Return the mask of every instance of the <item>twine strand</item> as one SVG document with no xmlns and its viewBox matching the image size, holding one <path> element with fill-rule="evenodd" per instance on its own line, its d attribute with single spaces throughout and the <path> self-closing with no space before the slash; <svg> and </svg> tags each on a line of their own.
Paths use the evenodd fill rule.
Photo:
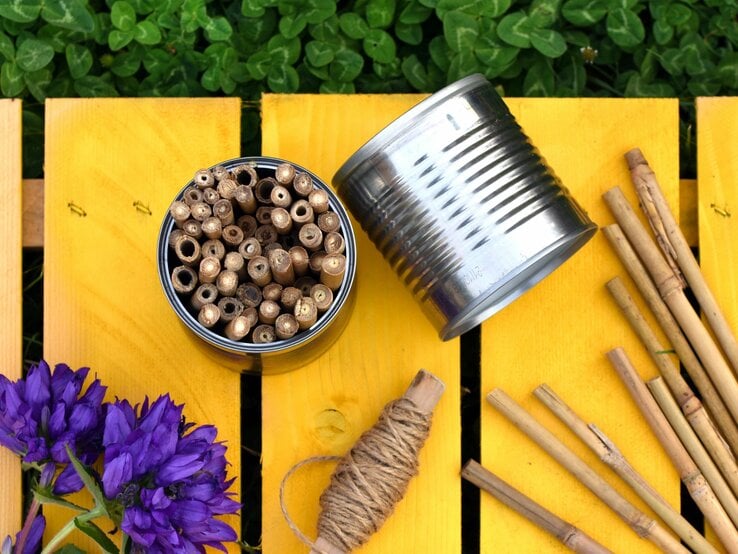
<svg viewBox="0 0 738 554">
<path fill-rule="evenodd" d="M 284 490 L 287 482 L 296 470 L 309 463 L 339 460 L 328 487 L 320 497 L 321 512 L 318 522 L 318 535 L 334 546 L 349 552 L 365 543 L 382 525 L 392 512 L 397 502 L 403 498 L 410 480 L 418 473 L 418 454 L 429 434 L 432 414 L 421 411 L 411 399 L 401 398 L 387 403 L 374 427 L 365 432 L 344 457 L 330 456 L 312 457 L 297 463 L 287 472 L 280 485 L 280 503 L 283 514 L 289 526 L 300 541 L 315 551 L 319 551 L 314 544 L 297 526 L 289 516 L 284 500 Z"/>
</svg>

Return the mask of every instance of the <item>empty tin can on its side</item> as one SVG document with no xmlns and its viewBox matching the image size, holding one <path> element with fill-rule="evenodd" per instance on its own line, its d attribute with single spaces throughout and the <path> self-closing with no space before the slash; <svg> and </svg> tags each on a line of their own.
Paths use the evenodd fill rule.
<svg viewBox="0 0 738 554">
<path fill-rule="evenodd" d="M 448 86 L 412 108 L 372 138 L 344 163 L 332 180 L 340 198 L 416 298 L 444 341 L 472 328 L 525 292 L 566 260 L 592 237 L 597 229 L 535 149 L 491 84 L 482 75 L 472 75 Z"/>
</svg>

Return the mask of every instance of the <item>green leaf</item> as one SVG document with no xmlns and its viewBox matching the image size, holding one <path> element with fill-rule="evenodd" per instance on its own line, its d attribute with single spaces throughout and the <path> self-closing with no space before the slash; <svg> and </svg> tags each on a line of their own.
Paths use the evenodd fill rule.
<svg viewBox="0 0 738 554">
<path fill-rule="evenodd" d="M 332 46 L 326 43 L 318 41 L 310 41 L 305 46 L 305 54 L 309 63 L 316 68 L 325 66 L 332 62 L 335 55 Z"/>
<path fill-rule="evenodd" d="M 666 50 L 662 53 L 659 61 L 664 69 L 672 76 L 679 76 L 683 74 L 684 68 L 684 54 L 679 48 L 671 48 Z"/>
<path fill-rule="evenodd" d="M 481 37 L 475 48 L 474 52 L 479 61 L 486 67 L 485 74 L 489 78 L 493 78 L 497 76 L 516 60 L 520 50 L 515 47 L 505 45 L 501 45 L 495 41 L 486 37 Z"/>
<path fill-rule="evenodd" d="M 480 7 L 479 13 L 480 15 L 492 18 L 497 18 L 506 12 L 511 7 L 511 0 L 485 0 Z"/>
<path fill-rule="evenodd" d="M 212 65 L 204 72 L 200 80 L 203 87 L 207 90 L 213 92 L 217 91 L 220 87 L 221 73 L 221 68 L 217 65 Z"/>
<path fill-rule="evenodd" d="M 87 554 L 86 552 L 73 545 L 65 545 L 60 550 L 56 550 L 54 554 Z"/>
<path fill-rule="evenodd" d="M 571 54 L 565 57 L 569 61 L 559 71 L 557 75 L 557 80 L 561 86 L 563 86 L 570 90 L 573 96 L 580 96 L 585 88 L 587 76 L 583 61 L 580 56 Z"/>
<path fill-rule="evenodd" d="M 354 81 L 362 71 L 364 63 L 364 58 L 359 54 L 351 50 L 345 49 L 336 52 L 334 60 L 331 63 L 329 69 L 332 80 L 340 82 L 347 83 Z"/>
<path fill-rule="evenodd" d="M 355 85 L 351 82 L 342 82 L 329 80 L 322 83 L 319 88 L 319 92 L 322 94 L 351 94 L 355 93 Z"/>
<path fill-rule="evenodd" d="M 535 29 L 531 32 L 530 41 L 533 47 L 546 57 L 551 58 L 558 58 L 566 52 L 567 46 L 565 41 L 562 35 L 556 31 L 549 29 Z"/>
<path fill-rule="evenodd" d="M 122 52 L 115 57 L 110 69 L 112 73 L 120 77 L 129 77 L 135 74 L 141 66 L 141 57 L 137 52 L 131 51 L 129 52 Z"/>
<path fill-rule="evenodd" d="M 443 19 L 450 12 L 464 13 L 470 15 L 480 15 L 480 10 L 482 7 L 483 2 L 479 0 L 439 0 L 436 6 L 436 13 L 439 19 Z"/>
<path fill-rule="evenodd" d="M 533 25 L 539 28 L 547 28 L 554 24 L 557 18 L 561 1 L 562 0 L 533 0 L 528 15 Z"/>
<path fill-rule="evenodd" d="M 339 21 L 338 16 L 334 15 L 320 23 L 309 26 L 309 32 L 312 37 L 317 40 L 326 41 L 326 42 L 335 40 L 339 30 Z"/>
<path fill-rule="evenodd" d="M 0 31 L 0 54 L 7 60 L 13 60 L 15 57 L 15 47 L 12 40 L 4 33 Z"/>
<path fill-rule="evenodd" d="M 523 11 L 518 11 L 507 15 L 500 21 L 497 27 L 497 33 L 500 39 L 509 44 L 521 48 L 526 48 L 530 47 L 530 34 L 532 30 L 532 25 L 527 15 Z"/>
<path fill-rule="evenodd" d="M 145 20 L 138 23 L 135 28 L 133 38 L 140 44 L 149 46 L 158 44 L 162 39 L 160 30 L 151 20 Z"/>
<path fill-rule="evenodd" d="M 631 11 L 619 8 L 609 12 L 606 21 L 607 31 L 608 35 L 616 45 L 625 48 L 633 47 L 641 43 L 645 36 L 645 29 L 639 17 Z"/>
<path fill-rule="evenodd" d="M 404 59 L 402 63 L 402 73 L 411 85 L 418 91 L 428 91 L 430 88 L 427 73 L 423 65 L 415 54 L 414 54 Z"/>
<path fill-rule="evenodd" d="M 74 519 L 75 526 L 82 532 L 94 540 L 106 554 L 118 554 L 118 548 L 111 540 L 104 531 L 91 521 L 85 521 L 79 517 Z"/>
<path fill-rule="evenodd" d="M 451 82 L 456 81 L 471 74 L 481 72 L 481 67 L 475 55 L 470 51 L 463 51 L 455 54 L 451 60 L 447 76 L 448 81 Z"/>
<path fill-rule="evenodd" d="M 440 36 L 436 36 L 429 42 L 428 49 L 431 58 L 436 65 L 444 72 L 448 71 L 450 66 L 452 53 L 449 48 L 444 38 Z"/>
<path fill-rule="evenodd" d="M 231 36 L 233 32 L 231 25 L 225 17 L 221 16 L 217 16 L 210 19 L 207 24 L 203 27 L 205 32 L 206 38 L 211 42 L 227 41 Z M 160 39 L 156 41 L 158 43 Z"/>
<path fill-rule="evenodd" d="M 394 19 L 395 5 L 395 0 L 369 0 L 366 7 L 366 18 L 370 27 L 377 29 L 381 29 L 389 27 Z"/>
<path fill-rule="evenodd" d="M 398 21 L 395 26 L 395 36 L 404 43 L 412 45 L 421 45 L 423 38 L 423 31 L 421 25 L 417 24 L 405 24 Z"/>
<path fill-rule="evenodd" d="M 565 19 L 576 26 L 589 27 L 600 21 L 607 14 L 607 8 L 604 0 L 567 0 L 562 7 L 562 14 Z"/>
<path fill-rule="evenodd" d="M 267 78 L 267 83 L 271 91 L 278 93 L 293 93 L 297 91 L 299 87 L 299 76 L 294 67 L 288 65 L 276 66 L 270 68 Z"/>
<path fill-rule="evenodd" d="M 404 7 L 399 16 L 398 21 L 409 25 L 423 23 L 432 15 L 433 10 L 416 2 L 412 1 Z"/>
<path fill-rule="evenodd" d="M 724 86 L 729 87 L 734 89 L 738 88 L 738 53 L 732 52 L 727 52 L 723 54 L 718 66 L 718 74 Z"/>
<path fill-rule="evenodd" d="M 523 86 L 523 90 L 526 97 L 551 96 L 554 94 L 554 87 L 555 87 L 553 70 L 550 65 L 544 60 L 540 60 L 532 65 L 526 74 Z"/>
<path fill-rule="evenodd" d="M 242 0 L 241 7 L 241 14 L 246 17 L 253 18 L 258 18 L 262 17 L 265 13 L 264 5 L 260 1 L 256 0 Z"/>
<path fill-rule="evenodd" d="M 267 48 L 272 58 L 272 62 L 276 65 L 291 65 L 297 62 L 300 56 L 301 44 L 299 38 L 288 39 L 280 35 L 276 35 L 267 42 Z"/>
<path fill-rule="evenodd" d="M 113 51 L 117 51 L 122 49 L 132 41 L 134 37 L 134 31 L 122 31 L 115 29 L 110 32 L 108 36 L 108 42 L 109 48 Z"/>
<path fill-rule="evenodd" d="M 366 35 L 369 31 L 369 26 L 363 18 L 357 14 L 352 12 L 348 12 L 341 15 L 338 20 L 341 29 L 350 39 L 360 40 L 366 37 Z"/>
<path fill-rule="evenodd" d="M 269 52 L 261 50 L 251 55 L 247 61 L 247 67 L 253 79 L 257 80 L 261 80 L 265 79 L 272 61 L 272 57 Z"/>
<path fill-rule="evenodd" d="M 669 97 L 674 95 L 674 90 L 666 83 L 649 83 L 638 74 L 636 73 L 629 78 L 625 88 L 625 95 L 629 97 Z"/>
<path fill-rule="evenodd" d="M 82 481 L 85 486 L 92 496 L 95 502 L 95 508 L 103 510 L 106 504 L 104 495 L 100 486 L 90 469 L 84 466 L 76 456 L 68 444 L 65 444 L 65 449 L 69 459 L 75 471 Z M 94 80 L 89 77 L 85 77 L 90 83 Z M 101 78 L 95 78 L 101 80 Z"/>
<path fill-rule="evenodd" d="M 456 52 L 459 52 L 471 50 L 479 35 L 479 26 L 478 19 L 470 15 L 460 12 L 447 12 L 443 19 L 443 32 L 450 49 Z"/>
<path fill-rule="evenodd" d="M 49 491 L 41 489 L 33 491 L 33 495 L 36 500 L 42 504 L 48 504 L 57 505 L 80 512 L 87 512 L 88 509 L 73 503 L 53 494 Z"/>
<path fill-rule="evenodd" d="M 657 19 L 654 23 L 652 29 L 655 42 L 660 45 L 665 45 L 673 38 L 674 34 L 674 30 L 672 26 L 667 23 L 664 19 Z"/>
<path fill-rule="evenodd" d="M 112 5 L 111 12 L 111 23 L 118 29 L 125 31 L 129 31 L 133 29 L 136 23 L 136 13 L 133 7 L 126 0 L 118 0 Z"/>
<path fill-rule="evenodd" d="M 677 3 L 670 3 L 666 11 L 666 20 L 670 25 L 679 26 L 686 24 L 690 19 L 692 15 L 692 10 L 683 4 Z"/>
<path fill-rule="evenodd" d="M 13 21 L 21 23 L 27 23 L 35 21 L 37 19 L 42 7 L 42 0 L 0 0 L 0 17 L 6 18 Z"/>
<path fill-rule="evenodd" d="M 33 38 L 27 38 L 18 48 L 16 55 L 16 62 L 20 69 L 28 72 L 38 70 L 44 67 L 50 63 L 54 56 L 54 50 L 47 42 Z"/>
<path fill-rule="evenodd" d="M 707 78 L 703 76 L 690 80 L 687 87 L 690 94 L 694 96 L 713 96 L 717 95 L 721 87 L 721 80 L 717 77 L 711 77 Z"/>
<path fill-rule="evenodd" d="M 44 0 L 41 16 L 45 21 L 53 25 L 75 31 L 86 33 L 92 33 L 95 27 L 95 21 L 82 0 Z"/>
<path fill-rule="evenodd" d="M 74 88 L 78 95 L 82 97 L 115 97 L 119 96 L 117 90 L 108 82 L 100 77 L 88 75 L 78 80 L 74 81 Z"/>
<path fill-rule="evenodd" d="M 69 68 L 71 76 L 76 79 L 86 75 L 92 67 L 93 61 L 92 55 L 89 49 L 85 46 L 74 44 L 69 44 L 66 49 L 65 53 L 67 64 Z"/>
<path fill-rule="evenodd" d="M 281 18 L 279 22 L 279 32 L 286 38 L 291 39 L 299 36 L 306 27 L 307 25 L 307 18 L 302 14 L 295 15 L 286 15 Z"/>
<path fill-rule="evenodd" d="M 386 32 L 380 29 L 371 29 L 363 41 L 363 47 L 368 56 L 378 63 L 389 63 L 395 59 L 396 55 L 396 46 L 392 37 Z"/>
<path fill-rule="evenodd" d="M 25 85 L 24 74 L 17 64 L 9 61 L 4 61 L 0 70 L 0 89 L 5 97 L 18 97 L 25 89 Z"/>
<path fill-rule="evenodd" d="M 307 8 L 303 13 L 308 24 L 318 24 L 332 17 L 336 12 L 336 2 L 333 0 L 307 0 Z"/>
</svg>

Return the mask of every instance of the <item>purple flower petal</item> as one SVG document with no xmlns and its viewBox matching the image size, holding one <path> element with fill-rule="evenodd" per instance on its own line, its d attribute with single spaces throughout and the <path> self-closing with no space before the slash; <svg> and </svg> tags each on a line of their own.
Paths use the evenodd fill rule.
<svg viewBox="0 0 738 554">
<path fill-rule="evenodd" d="M 110 461 L 106 461 L 105 467 L 102 475 L 103 486 L 106 497 L 113 499 L 123 489 L 123 485 L 131 481 L 133 472 L 133 467 L 131 455 L 126 451 L 118 457 Z"/>
<path fill-rule="evenodd" d="M 51 378 L 49 367 L 45 362 L 41 362 L 38 366 L 31 367 L 26 378 L 26 401 L 31 407 L 35 419 L 40 420 L 41 411 L 44 406 L 48 404 L 51 398 L 51 392 L 50 388 Z"/>
<path fill-rule="evenodd" d="M 116 403 L 109 406 L 107 410 L 103 439 L 103 445 L 107 446 L 111 444 L 125 442 L 132 431 L 133 424 L 128 415 L 133 412 L 127 401 L 125 403 Z"/>
<path fill-rule="evenodd" d="M 43 534 L 46 526 L 46 521 L 43 515 L 39 514 L 35 518 L 31 525 L 29 532 L 20 554 L 34 554 L 39 551 Z"/>
<path fill-rule="evenodd" d="M 192 475 L 200 469 L 203 465 L 203 461 L 199 459 L 200 453 L 185 455 L 176 455 L 171 458 L 160 466 L 156 481 L 159 486 L 166 486 L 174 482 L 182 480 Z"/>
<path fill-rule="evenodd" d="M 70 462 L 62 471 L 57 478 L 53 490 L 54 494 L 59 495 L 69 494 L 81 490 L 84 485 L 81 479 L 75 470 L 73 465 Z"/>
</svg>

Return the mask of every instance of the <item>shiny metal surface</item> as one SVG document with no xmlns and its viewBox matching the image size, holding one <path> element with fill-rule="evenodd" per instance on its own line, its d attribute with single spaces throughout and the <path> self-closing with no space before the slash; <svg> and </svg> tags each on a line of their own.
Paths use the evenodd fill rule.
<svg viewBox="0 0 738 554">
<path fill-rule="evenodd" d="M 348 322 L 354 303 L 354 283 L 356 271 L 356 246 L 354 232 L 346 210 L 332 191 L 319 177 L 299 165 L 289 162 L 300 172 L 309 173 L 315 186 L 328 192 L 331 210 L 338 214 L 345 242 L 346 270 L 343 283 L 335 294 L 334 302 L 310 329 L 299 333 L 292 338 L 264 344 L 257 344 L 232 340 L 201 325 L 197 319 L 197 312 L 174 291 L 170 276 L 172 269 L 180 263 L 168 245 L 169 235 L 176 225 L 168 211 L 164 218 L 159 234 L 157 247 L 159 279 L 168 301 L 184 325 L 207 344 L 213 347 L 210 351 L 213 357 L 223 365 L 241 372 L 259 374 L 276 374 L 296 369 L 311 362 L 328 349 L 340 335 Z M 236 158 L 219 164 L 228 169 L 244 164 L 250 164 L 261 174 L 268 175 L 285 160 L 267 157 Z M 190 181 L 184 186 L 174 200 L 181 199 L 184 192 L 194 182 Z"/>
<path fill-rule="evenodd" d="M 590 239 L 596 228 L 530 142 L 490 83 L 480 75 L 469 76 L 441 90 L 402 115 L 358 150 L 338 171 L 332 180 L 339 196 L 416 298 L 445 341 L 477 325 L 545 277 Z"/>
</svg>

